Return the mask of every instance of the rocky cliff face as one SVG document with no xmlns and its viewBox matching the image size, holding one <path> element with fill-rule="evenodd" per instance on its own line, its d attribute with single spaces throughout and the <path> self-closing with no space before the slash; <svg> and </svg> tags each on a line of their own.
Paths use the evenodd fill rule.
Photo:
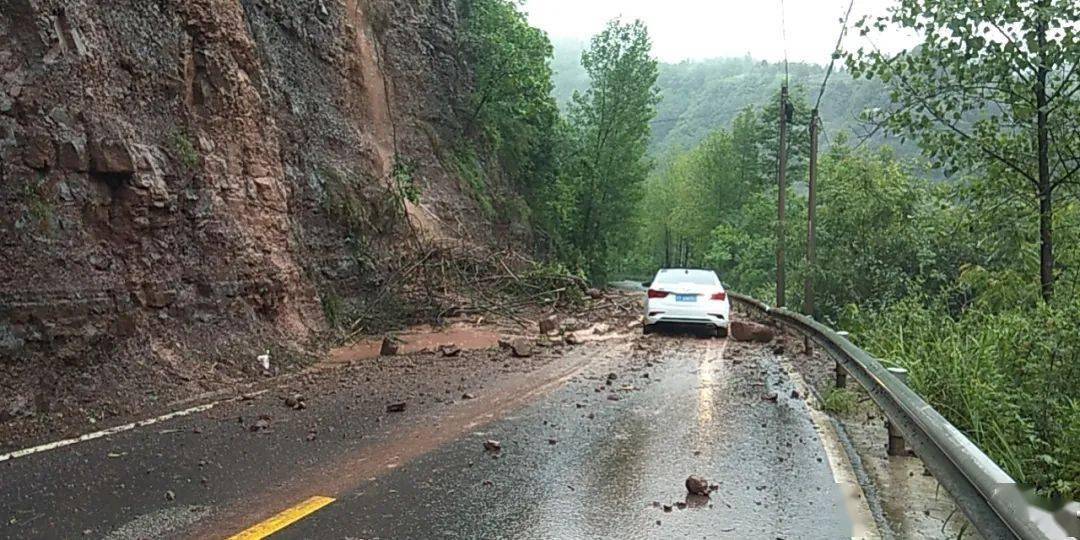
<svg viewBox="0 0 1080 540">
<path fill-rule="evenodd" d="M 188 391 L 198 390 L 268 348 L 305 350 L 327 326 L 324 309 L 328 295 L 353 296 L 376 292 L 381 285 L 371 263 L 416 229 L 439 230 L 439 217 L 474 210 L 457 179 L 439 163 L 440 147 L 459 136 L 456 111 L 468 88 L 468 72 L 456 51 L 457 12 L 449 0 L 0 0 L 0 339 L 0 390 L 25 396 L 29 391 L 44 409 L 53 395 L 109 391 L 100 385 L 131 385 L 165 373 Z M 421 207 L 401 197 L 403 178 L 423 192 Z"/>
</svg>

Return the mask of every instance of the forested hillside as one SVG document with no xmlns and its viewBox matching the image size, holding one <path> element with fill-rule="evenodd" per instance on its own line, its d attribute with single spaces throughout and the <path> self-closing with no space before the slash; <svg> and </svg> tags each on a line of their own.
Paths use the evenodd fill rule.
<svg viewBox="0 0 1080 540">
<path fill-rule="evenodd" d="M 757 107 L 776 100 L 779 86 L 784 78 L 784 65 L 755 60 L 749 56 L 741 58 L 727 58 L 660 64 L 658 83 L 662 98 L 657 108 L 657 117 L 652 123 L 651 153 L 656 156 L 689 149 L 703 140 L 715 129 L 729 125 L 742 110 L 748 107 Z M 888 107 L 889 96 L 879 82 L 852 78 L 846 71 L 838 71 L 830 78 L 828 99 L 822 102 L 820 113 L 826 128 L 823 144 L 827 147 L 834 136 L 844 130 L 859 141 L 873 130 L 859 118 L 862 112 L 871 109 Z M 566 40 L 556 40 L 553 66 L 556 97 L 561 105 L 567 103 L 575 91 L 581 91 L 588 86 L 588 79 L 579 64 L 582 43 Z M 822 65 L 798 63 L 787 66 L 793 100 L 814 103 L 826 68 Z M 913 156 L 917 154 L 917 147 L 911 143 L 902 144 L 898 139 L 878 130 L 869 141 L 873 147 L 886 144 L 897 150 L 900 156 Z"/>
</svg>

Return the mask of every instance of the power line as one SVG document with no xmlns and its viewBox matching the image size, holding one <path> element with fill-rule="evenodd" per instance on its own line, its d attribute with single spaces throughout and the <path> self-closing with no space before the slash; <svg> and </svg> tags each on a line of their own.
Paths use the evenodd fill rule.
<svg viewBox="0 0 1080 540">
<path fill-rule="evenodd" d="M 846 35 L 850 18 L 854 3 L 854 0 L 850 0 L 848 8 L 842 22 L 842 27 L 834 51 L 831 56 L 829 64 L 823 80 L 819 94 L 814 109 L 818 109 L 826 90 L 827 83 L 834 68 L 836 60 L 840 54 L 843 40 Z"/>
<path fill-rule="evenodd" d="M 786 35 L 786 18 L 784 0 L 779 0 L 781 23 L 781 32 L 784 57 L 784 73 L 785 75 L 784 84 L 787 85 L 789 81 L 788 64 L 788 49 Z"/>
</svg>

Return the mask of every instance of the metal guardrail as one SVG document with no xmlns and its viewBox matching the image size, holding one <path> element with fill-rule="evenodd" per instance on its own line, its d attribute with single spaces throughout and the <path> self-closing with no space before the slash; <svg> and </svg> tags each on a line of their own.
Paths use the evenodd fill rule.
<svg viewBox="0 0 1080 540">
<path fill-rule="evenodd" d="M 1060 540 L 1080 536 L 1080 504 L 1073 502 L 1054 512 L 1042 507 L 1020 488 L 1015 481 L 954 426 L 911 389 L 892 374 L 876 359 L 834 331 L 806 316 L 780 308 L 773 308 L 753 298 L 728 292 L 732 299 L 763 312 L 771 318 L 804 334 L 820 346 L 853 378 L 859 382 L 893 425 L 901 431 L 906 441 L 938 481 L 951 494 L 957 505 L 986 539 Z"/>
</svg>

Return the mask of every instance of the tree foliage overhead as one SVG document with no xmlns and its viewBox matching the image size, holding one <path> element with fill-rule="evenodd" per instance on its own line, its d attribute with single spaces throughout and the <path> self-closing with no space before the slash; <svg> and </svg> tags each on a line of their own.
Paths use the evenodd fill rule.
<svg viewBox="0 0 1080 540">
<path fill-rule="evenodd" d="M 924 153 L 940 166 L 956 171 L 979 171 L 1003 180 L 998 187 L 1004 198 L 1020 192 L 1032 197 L 1039 207 L 1040 245 L 1040 279 L 1044 300 L 1052 297 L 1055 267 L 1053 251 L 1053 199 L 1059 188 L 1080 182 L 1080 95 L 1080 38 L 1080 5 L 1073 0 L 1039 0 L 1022 2 L 942 0 L 901 0 L 889 15 L 857 23 L 864 35 L 899 28 L 915 32 L 922 41 L 916 49 L 895 55 L 863 49 L 848 55 L 847 64 L 854 75 L 880 79 L 889 89 L 893 105 L 876 119 L 887 129 L 900 135 L 917 138 Z"/>
</svg>

